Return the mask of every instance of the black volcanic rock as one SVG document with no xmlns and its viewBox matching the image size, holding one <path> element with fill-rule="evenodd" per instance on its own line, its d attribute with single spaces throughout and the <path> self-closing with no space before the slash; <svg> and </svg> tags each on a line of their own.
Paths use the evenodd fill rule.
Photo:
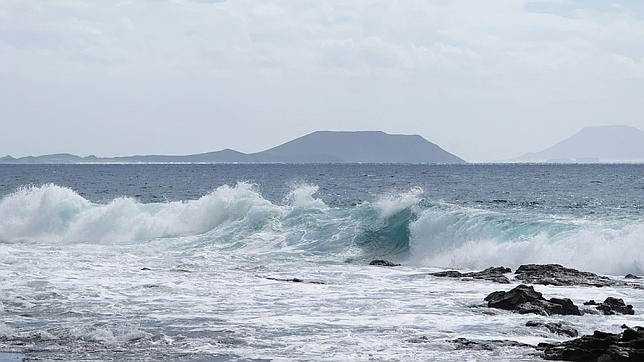
<svg viewBox="0 0 644 362">
<path fill-rule="evenodd" d="M 426 343 L 430 342 L 430 339 L 426 336 L 421 336 L 419 337 L 414 337 L 407 340 L 406 341 L 410 343 Z"/>
<path fill-rule="evenodd" d="M 444 271 L 440 272 L 430 273 L 430 275 L 439 277 L 443 277 L 458 278 L 464 277 L 464 274 L 458 271 L 452 270 L 448 270 L 450 271 Z"/>
<path fill-rule="evenodd" d="M 541 343 L 537 347 L 542 350 L 544 358 L 548 360 L 583 361 L 644 361 L 644 328 L 641 327 L 629 328 L 624 325 L 625 331 L 619 334 L 608 333 L 596 331 L 591 335 L 586 335 L 579 338 L 556 344 Z"/>
<path fill-rule="evenodd" d="M 384 260 L 372 260 L 369 264 L 369 265 L 374 266 L 379 266 L 392 267 L 401 266 L 401 264 L 394 263 L 390 261 Z"/>
<path fill-rule="evenodd" d="M 532 327 L 543 328 L 547 329 L 551 333 L 572 337 L 578 337 L 578 331 L 574 328 L 569 325 L 565 324 L 565 322 L 546 322 L 532 321 L 528 321 L 525 326 Z"/>
<path fill-rule="evenodd" d="M 469 349 L 474 350 L 481 350 L 492 351 L 499 348 L 508 347 L 535 348 L 534 346 L 527 344 L 519 342 L 508 340 L 475 340 L 464 338 L 459 338 L 448 341 L 453 344 L 454 348 L 457 350 Z"/>
<path fill-rule="evenodd" d="M 493 267 L 477 272 L 470 272 L 462 273 L 458 271 L 453 270 L 440 272 L 430 273 L 430 275 L 440 277 L 465 278 L 469 278 L 492 281 L 503 284 L 509 284 L 510 282 L 508 278 L 503 274 L 512 272 L 510 268 L 502 267 Z"/>
<path fill-rule="evenodd" d="M 494 308 L 508 310 L 521 314 L 525 314 L 532 313 L 542 315 L 551 315 L 555 314 L 562 315 L 581 315 L 579 308 L 569 299 L 552 298 L 547 300 L 531 286 L 520 285 L 509 291 L 499 291 L 489 294 L 484 300 L 488 302 L 488 308 Z"/>
<path fill-rule="evenodd" d="M 627 284 L 612 279 L 589 272 L 585 272 L 570 268 L 557 264 L 548 264 L 544 265 L 534 264 L 521 265 L 515 272 L 516 278 L 530 284 L 536 284 L 560 286 L 589 286 L 602 287 L 620 285 L 625 285 Z"/>
<path fill-rule="evenodd" d="M 266 277 L 265 279 L 276 281 L 288 282 L 299 283 L 318 284 L 322 285 L 327 284 L 321 281 L 305 280 L 297 278 L 282 278 Z"/>
<path fill-rule="evenodd" d="M 596 306 L 594 307 L 605 315 L 625 314 L 630 315 L 634 315 L 633 305 L 626 305 L 622 299 L 611 297 L 607 297 L 603 303 L 598 303 L 593 300 L 584 303 L 584 305 L 591 306 Z"/>
</svg>

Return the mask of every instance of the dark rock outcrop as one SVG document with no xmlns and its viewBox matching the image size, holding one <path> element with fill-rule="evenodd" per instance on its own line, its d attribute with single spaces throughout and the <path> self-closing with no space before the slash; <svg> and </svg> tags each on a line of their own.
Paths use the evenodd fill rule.
<svg viewBox="0 0 644 362">
<path fill-rule="evenodd" d="M 299 283 L 318 284 L 322 285 L 327 283 L 321 282 L 323 281 L 305 280 L 297 278 L 289 278 L 291 279 L 286 278 L 282 278 L 266 277 L 266 279 L 276 281 L 288 282 Z"/>
<path fill-rule="evenodd" d="M 625 285 L 625 283 L 589 272 L 585 272 L 563 266 L 558 264 L 547 264 L 543 265 L 535 264 L 522 265 L 515 271 L 516 278 L 530 284 L 536 284 L 560 286 L 589 286 L 602 287 L 620 285 Z"/>
<path fill-rule="evenodd" d="M 625 314 L 630 315 L 634 315 L 633 305 L 626 305 L 622 298 L 607 297 L 603 303 L 598 303 L 593 300 L 584 303 L 584 305 L 591 306 L 596 306 L 595 308 L 601 312 L 605 315 Z"/>
<path fill-rule="evenodd" d="M 564 322 L 546 322 L 532 321 L 528 321 L 525 326 L 532 327 L 543 328 L 547 329 L 551 333 L 572 337 L 578 337 L 578 331 L 574 328 Z"/>
<path fill-rule="evenodd" d="M 632 274 L 631 275 L 630 273 L 625 276 L 625 279 L 642 279 L 642 278 L 636 275 Z"/>
<path fill-rule="evenodd" d="M 401 264 L 394 263 L 390 261 L 384 260 L 372 260 L 369 264 L 369 265 L 374 266 L 379 266 L 392 267 L 401 266 Z"/>
<path fill-rule="evenodd" d="M 430 341 L 430 339 L 426 336 L 421 336 L 419 337 L 414 337 L 407 340 L 407 342 L 412 343 L 429 343 Z"/>
<path fill-rule="evenodd" d="M 503 284 L 509 284 L 510 282 L 508 278 L 504 274 L 512 272 L 510 268 L 502 267 L 491 267 L 482 271 L 476 272 L 470 272 L 462 273 L 455 270 L 432 273 L 430 275 L 441 277 L 464 278 L 468 278 L 492 281 Z"/>
<path fill-rule="evenodd" d="M 581 315 L 579 308 L 569 299 L 552 298 L 547 300 L 531 286 L 527 286 L 522 284 L 509 291 L 499 291 L 489 294 L 484 300 L 488 302 L 488 307 L 507 310 L 522 314 L 534 313 L 541 315 L 551 315 L 555 314 L 562 315 Z"/>
<path fill-rule="evenodd" d="M 527 344 L 509 340 L 474 340 L 463 338 L 459 338 L 448 341 L 453 344 L 454 348 L 458 350 L 464 349 L 481 350 L 491 351 L 501 347 L 511 347 L 534 348 L 534 346 Z"/>
<path fill-rule="evenodd" d="M 624 333 L 616 334 L 595 331 L 593 335 L 586 335 L 579 338 L 556 344 L 541 343 L 537 347 L 543 351 L 544 359 L 551 360 L 580 361 L 644 361 L 644 328 L 640 327 L 630 328 L 623 326 L 625 328 Z"/>
</svg>

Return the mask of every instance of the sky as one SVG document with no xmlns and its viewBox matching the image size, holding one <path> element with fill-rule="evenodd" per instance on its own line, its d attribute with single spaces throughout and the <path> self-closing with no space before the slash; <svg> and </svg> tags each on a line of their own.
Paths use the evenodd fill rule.
<svg viewBox="0 0 644 362">
<path fill-rule="evenodd" d="M 20 156 L 64 152 L 81 155 L 186 154 L 231 148 L 246 152 L 259 151 L 316 130 L 380 130 L 391 133 L 418 134 L 467 160 L 478 162 L 501 160 L 544 149 L 588 125 L 629 125 L 644 129 L 644 1 L 554 0 L 367 0 L 333 1 L 316 0 L 260 1 L 232 0 L 1 0 L 0 5 L 0 155 Z"/>
</svg>

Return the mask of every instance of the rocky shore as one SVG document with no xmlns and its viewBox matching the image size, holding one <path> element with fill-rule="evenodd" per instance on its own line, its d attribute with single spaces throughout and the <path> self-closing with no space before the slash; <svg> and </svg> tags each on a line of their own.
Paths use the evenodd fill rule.
<svg viewBox="0 0 644 362">
<path fill-rule="evenodd" d="M 642 288 L 642 284 L 636 281 L 641 277 L 631 274 L 626 275 L 622 281 L 588 272 L 582 271 L 556 264 L 527 264 L 520 266 L 513 274 L 511 269 L 503 266 L 491 267 L 481 271 L 469 272 L 451 270 L 429 273 L 431 277 L 446 278 L 456 278 L 463 281 L 485 281 L 502 284 L 520 283 L 511 289 L 492 292 L 483 298 L 486 307 L 521 314 L 533 314 L 548 318 L 556 315 L 567 316 L 578 316 L 582 318 L 586 314 L 600 314 L 608 316 L 623 315 L 633 315 L 637 313 L 632 306 L 619 297 L 606 296 L 602 303 L 591 300 L 577 306 L 570 298 L 545 298 L 541 292 L 535 289 L 535 285 L 540 286 L 604 288 L 608 287 Z M 623 326 L 623 331 L 619 333 L 596 331 L 591 335 L 579 336 L 579 332 L 570 323 L 562 321 L 532 320 L 525 323 L 526 327 L 537 328 L 552 334 L 574 338 L 560 343 L 541 343 L 536 346 L 509 340 L 473 340 L 466 338 L 459 338 L 448 341 L 455 349 L 490 350 L 507 347 L 535 348 L 539 356 L 547 360 L 612 362 L 610 361 L 644 361 L 644 327 L 632 327 Z M 384 260 L 374 260 L 369 265 L 382 266 L 399 266 L 399 264 Z M 425 343 L 430 341 L 425 337 L 409 339 L 409 343 Z"/>
<path fill-rule="evenodd" d="M 600 361 L 604 362 L 617 361 L 644 361 L 644 328 L 640 327 L 631 328 L 623 326 L 624 332 L 615 334 L 596 331 L 591 335 L 586 335 L 579 338 L 556 344 L 540 343 L 537 348 L 543 351 L 543 357 L 548 360 L 581 361 Z"/>
<path fill-rule="evenodd" d="M 633 315 L 637 313 L 632 306 L 619 297 L 607 296 L 602 303 L 591 300 L 577 306 L 570 298 L 553 298 L 546 299 L 540 291 L 536 290 L 534 285 L 569 287 L 592 287 L 601 288 L 608 287 L 643 288 L 637 281 L 640 277 L 629 273 L 623 278 L 629 281 L 617 280 L 589 272 L 581 271 L 556 264 L 527 264 L 519 267 L 513 274 L 509 268 L 501 267 L 493 267 L 477 272 L 462 272 L 454 270 L 431 273 L 434 277 L 458 278 L 462 280 L 482 280 L 502 284 L 521 283 L 514 288 L 492 292 L 483 299 L 487 307 L 509 311 L 520 314 L 536 314 L 547 318 L 556 315 L 569 315 L 582 317 L 586 314 L 600 314 L 608 316 L 623 315 Z M 619 333 L 596 331 L 592 334 L 578 337 L 579 333 L 571 324 L 561 321 L 528 321 L 524 326 L 538 328 L 553 334 L 574 338 L 560 343 L 542 343 L 537 346 L 529 346 L 537 349 L 539 356 L 547 360 L 582 361 L 644 361 L 644 327 L 623 327 L 623 331 Z M 492 349 L 510 345 L 517 346 L 522 344 L 511 341 L 472 341 L 462 337 L 452 341 L 456 349 L 470 348 L 475 349 Z"/>
</svg>

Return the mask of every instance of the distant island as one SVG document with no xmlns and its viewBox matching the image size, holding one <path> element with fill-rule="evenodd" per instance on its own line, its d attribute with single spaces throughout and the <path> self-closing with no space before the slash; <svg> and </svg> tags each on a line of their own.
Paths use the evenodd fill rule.
<svg viewBox="0 0 644 362">
<path fill-rule="evenodd" d="M 524 163 L 529 162 L 552 163 L 644 163 L 644 131 L 628 126 L 598 126 L 596 127 L 586 127 L 570 137 L 542 151 L 534 153 L 529 153 L 506 162 Z"/>
<path fill-rule="evenodd" d="M 461 164 L 465 161 L 418 135 L 405 135 L 389 134 L 378 131 L 317 131 L 264 151 L 253 153 L 244 153 L 229 149 L 206 153 L 187 155 L 141 155 L 117 157 L 101 157 L 91 156 L 83 157 L 65 153 L 15 158 L 10 156 L 0 157 L 0 164 L 72 164 L 95 163 L 295 163 L 299 164 L 308 163 L 399 163 L 422 164 Z"/>
</svg>

